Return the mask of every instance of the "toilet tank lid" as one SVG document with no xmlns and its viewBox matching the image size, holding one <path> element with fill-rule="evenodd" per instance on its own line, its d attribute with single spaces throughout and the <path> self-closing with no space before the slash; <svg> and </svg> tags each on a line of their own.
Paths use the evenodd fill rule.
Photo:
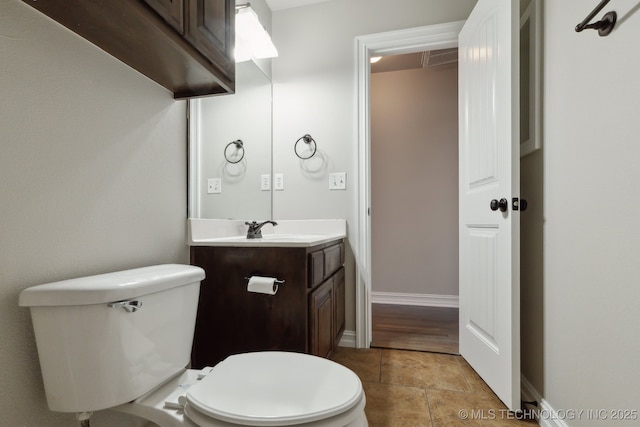
<svg viewBox="0 0 640 427">
<path fill-rule="evenodd" d="M 200 281 L 204 279 L 205 274 L 203 269 L 195 266 L 176 264 L 165 264 L 71 279 L 34 286 L 23 290 L 19 297 L 19 306 L 62 306 L 98 304 L 124 300 L 162 291 Z"/>
</svg>

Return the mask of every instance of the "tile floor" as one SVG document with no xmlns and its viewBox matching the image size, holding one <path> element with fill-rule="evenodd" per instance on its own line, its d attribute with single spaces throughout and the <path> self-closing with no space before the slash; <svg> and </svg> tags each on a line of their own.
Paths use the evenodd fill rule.
<svg viewBox="0 0 640 427">
<path fill-rule="evenodd" d="M 489 388 L 461 356 L 413 351 L 383 349 L 357 349 L 340 347 L 333 356 L 333 360 L 350 368 L 361 378 L 367 401 L 365 410 L 370 426 L 435 427 L 476 426 L 537 426 L 536 422 L 532 420 L 524 421 L 515 419 Z"/>
</svg>

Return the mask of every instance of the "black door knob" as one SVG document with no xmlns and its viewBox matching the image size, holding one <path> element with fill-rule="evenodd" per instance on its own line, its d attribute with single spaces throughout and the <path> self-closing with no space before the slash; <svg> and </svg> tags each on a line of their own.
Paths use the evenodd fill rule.
<svg viewBox="0 0 640 427">
<path fill-rule="evenodd" d="M 499 201 L 495 199 L 491 200 L 490 205 L 491 211 L 495 211 L 499 209 L 501 212 L 505 212 L 508 208 L 508 203 L 507 199 L 503 198 L 499 200 Z"/>
</svg>

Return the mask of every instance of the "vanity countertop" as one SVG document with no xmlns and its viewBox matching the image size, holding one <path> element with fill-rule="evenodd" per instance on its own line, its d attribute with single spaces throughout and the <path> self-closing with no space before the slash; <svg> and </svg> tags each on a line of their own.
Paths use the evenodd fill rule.
<svg viewBox="0 0 640 427">
<path fill-rule="evenodd" d="M 346 238 L 346 220 L 285 220 L 279 221 L 277 226 L 266 225 L 262 230 L 263 238 L 247 239 L 245 221 L 229 220 L 189 219 L 189 246 L 220 246 L 243 247 L 310 247 Z"/>
</svg>

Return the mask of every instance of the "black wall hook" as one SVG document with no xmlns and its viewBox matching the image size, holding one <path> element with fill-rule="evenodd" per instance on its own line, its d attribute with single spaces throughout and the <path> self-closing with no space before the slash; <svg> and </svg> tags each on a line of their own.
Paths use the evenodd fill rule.
<svg viewBox="0 0 640 427">
<path fill-rule="evenodd" d="M 597 29 L 600 36 L 606 36 L 611 33 L 617 20 L 617 15 L 615 11 L 612 11 L 605 14 L 601 20 L 590 24 L 589 23 L 609 2 L 611 0 L 602 0 L 590 14 L 580 23 L 575 28 L 575 32 L 580 32 L 586 29 Z"/>
</svg>

